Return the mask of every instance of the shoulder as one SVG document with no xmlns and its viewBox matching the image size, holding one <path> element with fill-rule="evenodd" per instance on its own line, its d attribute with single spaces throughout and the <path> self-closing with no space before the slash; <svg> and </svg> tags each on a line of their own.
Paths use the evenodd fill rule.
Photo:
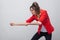
<svg viewBox="0 0 60 40">
<path fill-rule="evenodd" d="M 47 10 L 43 9 L 40 10 L 42 16 L 43 15 L 48 15 L 47 12 Z"/>
<path fill-rule="evenodd" d="M 41 9 L 40 12 L 47 12 L 47 10 L 45 9 Z"/>
</svg>

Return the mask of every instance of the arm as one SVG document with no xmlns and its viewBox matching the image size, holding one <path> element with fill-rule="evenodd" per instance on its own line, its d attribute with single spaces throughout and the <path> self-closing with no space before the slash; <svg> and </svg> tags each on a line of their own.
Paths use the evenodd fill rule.
<svg viewBox="0 0 60 40">
<path fill-rule="evenodd" d="M 25 22 L 21 23 L 10 23 L 11 26 L 22 26 L 33 25 L 40 25 L 42 23 L 40 22 L 36 21 L 38 22 L 28 23 Z"/>
<path fill-rule="evenodd" d="M 27 18 L 26 22 L 20 23 L 10 23 L 11 26 L 23 26 L 27 25 L 33 21 L 34 19 L 34 15 L 33 15 L 28 19 Z"/>
<path fill-rule="evenodd" d="M 22 26 L 33 25 L 40 25 L 41 23 L 42 22 L 37 22 L 31 23 L 35 18 L 34 19 L 34 15 L 32 16 L 27 20 L 25 21 L 27 22 L 19 23 L 10 23 L 11 26 Z"/>
<path fill-rule="evenodd" d="M 25 23 L 31 23 L 34 19 L 35 21 L 35 16 L 33 15 L 25 21 L 27 22 Z"/>
<path fill-rule="evenodd" d="M 11 26 L 27 26 L 29 24 L 24 22 L 22 23 L 10 23 Z"/>
</svg>

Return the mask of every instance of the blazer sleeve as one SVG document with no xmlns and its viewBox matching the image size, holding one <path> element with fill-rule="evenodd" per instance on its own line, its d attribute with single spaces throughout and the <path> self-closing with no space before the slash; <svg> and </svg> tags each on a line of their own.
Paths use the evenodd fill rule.
<svg viewBox="0 0 60 40">
<path fill-rule="evenodd" d="M 40 20 L 42 23 L 45 19 L 46 21 L 47 15 L 47 11 L 43 11 L 41 17 L 40 16 Z"/>
<path fill-rule="evenodd" d="M 28 23 L 31 23 L 34 19 L 34 15 L 33 15 L 25 21 Z"/>
</svg>

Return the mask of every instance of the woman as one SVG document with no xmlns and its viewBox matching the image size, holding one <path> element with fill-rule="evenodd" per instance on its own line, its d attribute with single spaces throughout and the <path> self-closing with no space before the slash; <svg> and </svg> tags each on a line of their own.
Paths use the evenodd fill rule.
<svg viewBox="0 0 60 40">
<path fill-rule="evenodd" d="M 30 6 L 30 10 L 32 14 L 32 15 L 27 21 L 26 19 L 26 23 L 23 23 L 19 24 L 11 23 L 11 26 L 18 25 L 16 26 L 21 25 L 39 25 L 38 30 L 34 36 L 33 36 L 31 40 L 38 40 L 40 37 L 45 36 L 45 39 L 47 40 L 51 40 L 52 36 L 52 33 L 54 30 L 53 26 L 51 25 L 49 17 L 46 10 L 40 9 L 40 8 L 37 2 L 32 2 L 34 3 Z M 35 23 L 30 23 L 34 20 L 38 21 Z"/>
</svg>

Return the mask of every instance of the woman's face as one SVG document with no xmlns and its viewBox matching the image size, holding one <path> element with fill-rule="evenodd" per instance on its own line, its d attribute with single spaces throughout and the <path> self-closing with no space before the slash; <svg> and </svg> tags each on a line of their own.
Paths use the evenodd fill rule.
<svg viewBox="0 0 60 40">
<path fill-rule="evenodd" d="M 36 13 L 34 9 L 32 8 L 30 8 L 31 13 L 34 15 L 36 15 Z"/>
</svg>

